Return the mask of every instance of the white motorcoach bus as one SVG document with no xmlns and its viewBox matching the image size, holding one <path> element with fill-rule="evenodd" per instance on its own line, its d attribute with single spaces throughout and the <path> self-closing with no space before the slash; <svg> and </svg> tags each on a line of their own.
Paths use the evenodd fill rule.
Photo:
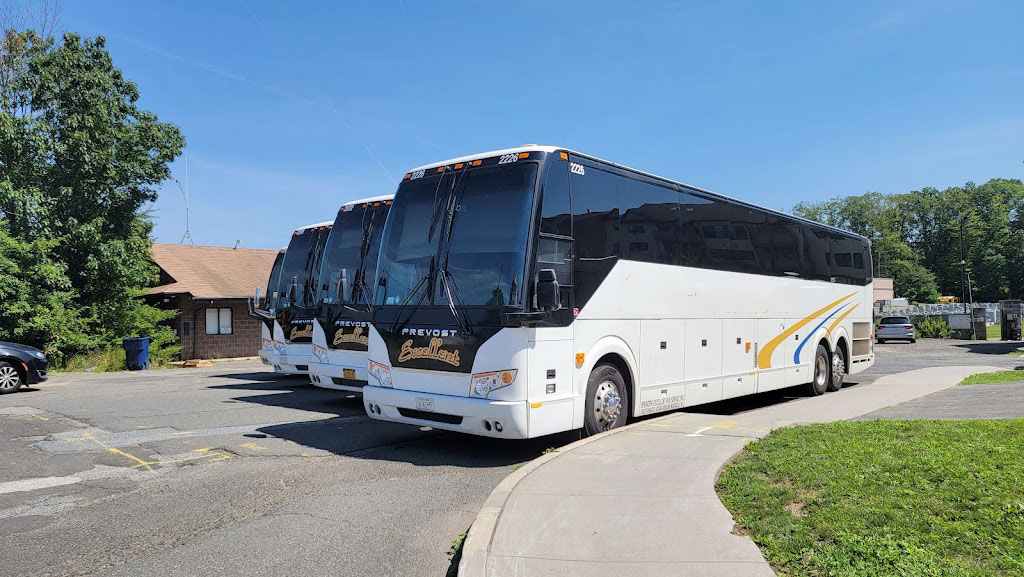
<svg viewBox="0 0 1024 577">
<path fill-rule="evenodd" d="M 274 352 L 271 359 L 275 371 L 288 374 L 307 374 L 312 352 L 312 341 L 320 259 L 333 222 L 327 221 L 298 228 L 294 231 L 283 260 L 278 288 L 277 310 L 275 311 L 272 341 Z"/>
<path fill-rule="evenodd" d="M 319 274 L 320 283 L 319 300 L 313 329 L 312 354 L 309 364 L 310 381 L 316 386 L 347 391 L 361 391 L 367 380 L 368 311 L 372 298 L 381 236 L 394 194 L 348 202 L 341 207 L 327 240 Z"/>
<path fill-rule="evenodd" d="M 503 438 L 533 437 L 580 428 L 591 434 L 623 425 L 628 418 L 792 386 L 805 386 L 813 395 L 839 389 L 846 374 L 860 372 L 873 364 L 871 259 L 868 239 L 558 147 L 526 146 L 448 160 L 409 171 L 399 186 L 382 239 L 368 352 L 370 381 L 364 389 L 364 407 L 373 418 Z"/>
<path fill-rule="evenodd" d="M 260 323 L 261 331 L 261 344 L 259 355 L 262 363 L 266 365 L 275 365 L 276 351 L 273 343 L 275 319 L 278 300 L 278 290 L 281 274 L 281 270 L 286 249 L 281 249 L 277 254 L 270 273 L 264 300 L 264 309 L 259 309 L 259 292 L 250 302 L 250 316 L 257 319 Z"/>
</svg>

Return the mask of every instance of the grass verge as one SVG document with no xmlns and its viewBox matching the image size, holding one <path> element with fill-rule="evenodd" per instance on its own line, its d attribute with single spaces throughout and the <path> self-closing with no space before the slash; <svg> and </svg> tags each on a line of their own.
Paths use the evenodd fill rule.
<svg viewBox="0 0 1024 577">
<path fill-rule="evenodd" d="M 784 428 L 750 445 L 724 470 L 716 485 L 720 496 L 744 532 L 750 535 L 780 576 L 987 576 L 1024 575 L 1024 420 L 984 421 L 876 421 L 834 423 Z"/>
<path fill-rule="evenodd" d="M 958 384 L 962 385 L 985 384 L 989 384 L 1011 382 L 1024 380 L 1024 370 L 1007 370 L 992 372 L 975 374 L 965 378 Z"/>
</svg>

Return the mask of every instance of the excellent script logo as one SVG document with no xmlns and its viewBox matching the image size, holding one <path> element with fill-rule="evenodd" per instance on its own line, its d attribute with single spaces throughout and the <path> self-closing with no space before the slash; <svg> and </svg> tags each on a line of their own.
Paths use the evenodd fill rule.
<svg viewBox="0 0 1024 577">
<path fill-rule="evenodd" d="M 439 361 L 450 365 L 456 367 L 460 366 L 460 354 L 458 349 L 447 350 L 442 348 L 443 341 L 440 337 L 435 337 L 430 340 L 429 345 L 422 347 L 412 347 L 413 341 L 410 339 L 403 343 L 401 347 L 398 362 L 405 362 L 415 359 L 429 359 Z"/>
<path fill-rule="evenodd" d="M 344 343 L 357 343 L 367 345 L 368 343 L 368 336 L 364 334 L 364 329 L 360 326 L 356 326 L 351 333 L 345 333 L 342 328 L 336 332 L 333 340 L 333 344 L 336 345 Z"/>
<path fill-rule="evenodd" d="M 301 329 L 297 326 L 293 326 L 290 333 L 289 340 L 293 340 L 297 338 L 311 338 L 313 334 L 313 328 L 312 324 L 307 324 Z"/>
</svg>

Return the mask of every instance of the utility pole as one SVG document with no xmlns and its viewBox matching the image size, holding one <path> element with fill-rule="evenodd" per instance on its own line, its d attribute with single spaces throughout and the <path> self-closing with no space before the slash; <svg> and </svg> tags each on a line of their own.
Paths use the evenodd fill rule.
<svg viewBox="0 0 1024 577">
<path fill-rule="evenodd" d="M 971 214 L 969 212 L 965 214 L 958 211 L 958 218 L 960 238 L 960 253 L 961 275 L 961 283 L 962 293 L 961 297 L 964 308 L 964 313 L 968 314 L 966 265 L 964 241 L 964 220 Z"/>
<path fill-rule="evenodd" d="M 185 234 L 179 244 L 183 244 L 187 241 L 190 246 L 194 243 L 190 231 L 189 208 L 188 179 L 188 167 L 187 156 L 184 156 L 185 185 L 182 191 L 184 199 L 184 203 L 186 226 Z M 181 188 L 180 183 L 178 188 Z"/>
</svg>

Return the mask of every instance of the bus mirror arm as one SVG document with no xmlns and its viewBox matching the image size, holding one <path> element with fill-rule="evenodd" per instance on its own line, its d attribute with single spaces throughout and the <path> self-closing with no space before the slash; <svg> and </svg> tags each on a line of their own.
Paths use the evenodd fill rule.
<svg viewBox="0 0 1024 577">
<path fill-rule="evenodd" d="M 536 287 L 536 298 L 538 308 L 544 311 L 557 311 L 560 307 L 560 290 L 555 269 L 542 269 L 538 271 L 538 279 Z"/>
</svg>

